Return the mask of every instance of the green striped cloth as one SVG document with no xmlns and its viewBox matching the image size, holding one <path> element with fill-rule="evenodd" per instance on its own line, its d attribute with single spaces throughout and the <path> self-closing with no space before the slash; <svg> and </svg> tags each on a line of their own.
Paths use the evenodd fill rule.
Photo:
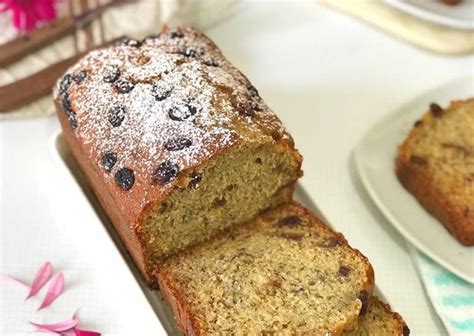
<svg viewBox="0 0 474 336">
<path fill-rule="evenodd" d="M 434 307 L 447 329 L 450 335 L 470 336 L 474 336 L 474 286 L 448 271 L 412 246 L 410 246 L 411 254 L 417 266 L 420 276 Z"/>
</svg>

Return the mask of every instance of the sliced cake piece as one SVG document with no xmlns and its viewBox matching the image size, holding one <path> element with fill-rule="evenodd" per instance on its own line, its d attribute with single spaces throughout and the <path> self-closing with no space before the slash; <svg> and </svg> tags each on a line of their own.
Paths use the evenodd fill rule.
<svg viewBox="0 0 474 336">
<path fill-rule="evenodd" d="M 328 333 L 339 335 L 342 331 L 356 328 L 360 314 L 364 316 L 373 289 L 374 279 L 372 267 L 363 255 L 349 246 L 342 235 L 334 232 L 303 207 L 295 203 L 289 203 L 269 211 L 252 221 L 170 258 L 156 268 L 156 275 L 163 295 L 172 306 L 179 328 L 188 335 L 221 335 L 233 332 L 237 334 L 269 334 L 322 335 Z"/>
<path fill-rule="evenodd" d="M 409 336 L 410 331 L 402 317 L 398 313 L 391 311 L 390 306 L 382 302 L 376 297 L 372 297 L 370 301 L 367 313 L 360 321 L 357 330 L 343 333 L 343 336 Z"/>
<path fill-rule="evenodd" d="M 474 98 L 469 100 L 453 102 L 448 108 L 444 109 L 436 104 L 431 104 L 429 112 L 425 114 L 421 120 L 417 121 L 405 142 L 400 147 L 396 163 L 396 172 L 399 179 L 405 188 L 412 193 L 426 210 L 444 224 L 460 243 L 470 246 L 474 245 Z"/>
</svg>

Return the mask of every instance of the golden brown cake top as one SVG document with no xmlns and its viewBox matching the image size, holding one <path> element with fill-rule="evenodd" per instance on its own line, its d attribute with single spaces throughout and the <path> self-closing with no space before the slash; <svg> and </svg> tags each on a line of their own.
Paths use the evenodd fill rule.
<svg viewBox="0 0 474 336">
<path fill-rule="evenodd" d="M 253 141 L 291 141 L 278 118 L 270 111 L 248 79 L 227 61 L 215 45 L 201 33 L 191 28 L 178 28 L 145 38 L 142 42 L 130 38 L 115 46 L 91 52 L 70 69 L 60 81 L 54 91 L 56 103 L 67 118 L 81 150 L 89 155 L 90 163 L 103 177 L 123 212 L 137 217 L 146 205 L 161 197 L 180 181 L 185 170 L 191 183 L 198 183 L 198 178 L 189 171 L 231 146 Z"/>
</svg>

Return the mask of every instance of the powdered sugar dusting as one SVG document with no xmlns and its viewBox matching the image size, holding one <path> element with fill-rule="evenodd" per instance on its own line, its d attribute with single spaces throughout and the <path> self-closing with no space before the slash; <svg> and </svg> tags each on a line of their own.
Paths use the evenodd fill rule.
<svg viewBox="0 0 474 336">
<path fill-rule="evenodd" d="M 115 153 L 118 159 L 110 173 L 104 170 L 104 176 L 113 184 L 113 175 L 119 169 L 125 167 L 132 169 L 138 182 L 142 185 L 152 185 L 152 176 L 155 168 L 166 159 L 174 162 L 183 170 L 199 165 L 219 151 L 232 145 L 240 138 L 246 139 L 250 133 L 265 137 L 262 126 L 285 137 L 284 129 L 279 121 L 258 96 L 249 91 L 251 85 L 243 75 L 228 63 L 216 47 L 198 31 L 181 27 L 182 37 L 172 37 L 172 33 L 165 33 L 156 38 L 146 39 L 140 47 L 122 45 L 92 52 L 67 72 L 73 74 L 86 69 L 87 77 L 81 84 L 71 84 L 67 93 L 77 120 L 77 127 L 74 131 L 75 136 L 90 153 L 93 165 L 100 166 L 100 157 L 106 153 Z M 121 93 L 114 89 L 114 84 L 103 80 L 106 67 L 114 67 L 120 70 L 119 79 L 134 83 L 131 92 Z M 120 106 L 125 108 L 124 119 L 114 125 L 109 120 L 112 108 Z M 186 146 L 177 150 L 167 150 L 164 145 L 170 141 L 186 139 Z M 58 100 L 62 95 L 55 89 L 55 95 Z M 139 204 L 144 205 L 148 200 L 141 199 Z M 146 198 L 146 189 L 141 198 Z"/>
</svg>

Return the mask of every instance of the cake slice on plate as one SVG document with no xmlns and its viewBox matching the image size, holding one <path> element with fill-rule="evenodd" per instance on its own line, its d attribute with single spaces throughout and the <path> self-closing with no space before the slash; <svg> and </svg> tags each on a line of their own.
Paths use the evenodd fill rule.
<svg viewBox="0 0 474 336">
<path fill-rule="evenodd" d="M 396 159 L 396 174 L 405 188 L 412 193 L 425 209 L 442 223 L 460 243 L 469 246 L 474 246 L 474 98 L 463 101 L 455 101 L 445 109 L 436 104 L 431 104 L 430 109 L 414 126 L 404 143 L 400 146 L 398 155 Z"/>
</svg>

